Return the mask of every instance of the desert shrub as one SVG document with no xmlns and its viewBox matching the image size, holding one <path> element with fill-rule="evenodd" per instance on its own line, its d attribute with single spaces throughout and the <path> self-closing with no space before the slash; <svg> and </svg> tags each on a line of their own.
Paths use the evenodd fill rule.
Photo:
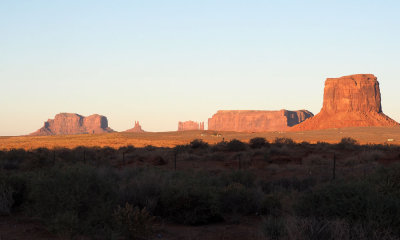
<svg viewBox="0 0 400 240">
<path fill-rule="evenodd" d="M 287 145 L 288 145 L 292 146 L 296 144 L 291 138 L 277 138 L 274 140 L 274 144 L 278 146 Z"/>
<path fill-rule="evenodd" d="M 335 148 L 341 150 L 354 150 L 358 148 L 359 146 L 358 141 L 352 138 L 348 137 L 345 137 L 341 139 L 341 141 L 337 144 L 336 144 Z"/>
<path fill-rule="evenodd" d="M 156 147 L 151 145 L 148 145 L 144 147 L 144 150 L 148 151 L 152 152 L 150 151 L 155 151 L 157 148 Z"/>
<path fill-rule="evenodd" d="M 282 239 L 286 234 L 285 222 L 283 218 L 279 217 L 267 217 L 262 219 L 262 221 L 260 229 L 262 234 L 266 239 L 277 240 Z"/>
<path fill-rule="evenodd" d="M 23 149 L 11 149 L 4 154 L 0 163 L 0 167 L 6 170 L 15 170 L 19 169 L 21 165 L 27 157 L 27 152 Z"/>
<path fill-rule="evenodd" d="M 313 154 L 310 155 L 302 159 L 302 164 L 307 165 L 325 165 L 330 164 L 331 160 L 328 160 L 319 155 Z"/>
<path fill-rule="evenodd" d="M 155 219 L 145 208 L 141 209 L 137 207 L 134 207 L 127 202 L 124 207 L 118 206 L 113 215 L 116 222 L 117 228 L 122 235 L 128 239 L 134 239 L 132 240 L 141 239 L 147 239 L 153 231 L 153 223 Z"/>
<path fill-rule="evenodd" d="M 379 168 L 377 172 L 373 175 L 372 175 L 370 179 L 372 184 L 376 185 L 377 187 L 377 191 L 382 194 L 390 196 L 392 196 L 400 198 L 400 164 L 396 164 L 389 167 L 383 168 Z"/>
<path fill-rule="evenodd" d="M 400 219 L 397 217 L 400 212 L 400 199 L 392 195 L 383 195 L 376 191 L 369 183 L 359 182 L 353 182 L 351 183 L 332 183 L 313 191 L 304 194 L 295 205 L 294 208 L 297 214 L 304 217 L 312 217 L 328 219 L 343 219 L 352 223 L 361 223 L 368 226 L 373 229 L 400 229 Z"/>
<path fill-rule="evenodd" d="M 120 152 L 126 153 L 130 153 L 135 151 L 135 147 L 132 145 L 128 145 L 126 146 L 121 147 L 117 150 Z"/>
<path fill-rule="evenodd" d="M 246 150 L 246 144 L 236 139 L 234 139 L 230 141 L 226 144 L 226 150 L 230 152 L 237 152 Z"/>
<path fill-rule="evenodd" d="M 196 139 L 190 142 L 190 147 L 193 149 L 205 149 L 209 147 L 209 144 L 200 139 Z"/>
<path fill-rule="evenodd" d="M 40 218 L 52 229 L 57 232 L 75 234 L 79 233 L 96 234 L 102 234 L 109 229 L 113 207 L 116 202 L 115 184 L 112 177 L 106 176 L 98 170 L 92 167 L 83 165 L 75 165 L 61 168 L 56 167 L 48 170 L 39 172 L 33 175 L 29 187 L 29 202 L 26 207 L 30 211 L 32 215 Z"/>
<path fill-rule="evenodd" d="M 207 160 L 214 161 L 222 161 L 226 159 L 227 158 L 226 154 L 219 152 L 215 152 L 211 153 L 205 156 Z"/>
<path fill-rule="evenodd" d="M 270 155 L 280 155 L 287 156 L 291 155 L 292 151 L 292 149 L 287 145 L 272 145 L 269 152 Z"/>
<path fill-rule="evenodd" d="M 284 239 L 293 240 L 318 240 L 322 239 L 327 240 L 357 240 L 361 239 L 380 240 L 394 240 L 399 238 L 395 236 L 391 230 L 387 229 L 372 229 L 367 226 L 348 222 L 348 221 L 337 219 L 332 220 L 316 218 L 302 218 L 289 216 L 285 218 L 285 225 L 286 235 Z"/>
<path fill-rule="evenodd" d="M 246 187 L 253 187 L 255 184 L 256 176 L 250 171 L 244 170 L 240 170 L 238 171 L 232 171 L 228 173 L 222 174 L 222 176 L 220 178 L 222 182 L 223 186 L 227 186 L 230 184 L 234 183 L 238 183 L 243 185 Z"/>
<path fill-rule="evenodd" d="M 5 175 L 0 170 L 0 214 L 8 214 L 17 209 L 26 201 L 26 185 L 27 177 L 23 174 L 17 173 L 9 175 Z"/>
<path fill-rule="evenodd" d="M 360 156 L 360 160 L 367 163 L 370 162 L 374 162 L 380 159 L 385 156 L 384 152 L 383 152 L 379 150 L 372 150 L 370 151 L 365 151 L 361 152 Z"/>
<path fill-rule="evenodd" d="M 260 209 L 259 210 L 260 214 L 267 216 L 271 215 L 274 216 L 280 216 L 281 214 L 282 209 L 282 205 L 279 198 L 275 195 L 265 195 L 262 200 L 260 205 Z"/>
<path fill-rule="evenodd" d="M 331 148 L 331 144 L 330 144 L 326 142 L 318 141 L 315 145 L 316 150 L 321 151 L 327 151 Z"/>
<path fill-rule="evenodd" d="M 38 169 L 40 168 L 52 166 L 54 163 L 54 152 L 53 152 L 46 148 L 39 148 L 37 149 L 36 149 L 31 152 L 27 152 L 27 155 L 25 160 L 21 165 L 21 167 L 25 170 L 29 170 Z"/>
<path fill-rule="evenodd" d="M 254 149 L 256 149 L 264 147 L 269 145 L 268 141 L 264 138 L 260 137 L 258 137 L 250 139 L 249 144 L 250 147 Z"/>
<path fill-rule="evenodd" d="M 290 191 L 294 190 L 299 192 L 303 192 L 309 190 L 316 185 L 316 181 L 314 178 L 310 178 L 300 179 L 294 177 L 292 178 L 282 178 L 277 180 L 271 181 L 265 182 L 267 181 L 260 181 L 259 185 L 260 185 L 263 192 L 267 194 L 283 191 Z"/>
<path fill-rule="evenodd" d="M 219 198 L 220 207 L 223 213 L 233 213 L 237 214 L 238 213 L 246 215 L 256 212 L 258 208 L 259 204 L 259 200 L 260 198 L 258 193 L 255 189 L 251 188 L 247 188 L 247 187 L 239 183 L 234 182 L 223 188 L 220 194 L 220 200 Z"/>
<path fill-rule="evenodd" d="M 227 142 L 223 141 L 220 142 L 216 144 L 212 145 L 211 150 L 214 152 L 222 152 L 227 150 Z"/>
<path fill-rule="evenodd" d="M 130 205 L 137 206 L 140 208 L 146 208 L 151 214 L 155 214 L 155 210 L 159 203 L 161 195 L 162 190 L 167 180 L 170 176 L 165 172 L 155 169 L 127 169 L 120 174 L 121 180 L 118 196 L 120 204 L 129 203 Z"/>
<path fill-rule="evenodd" d="M 0 181 L 0 215 L 6 214 L 10 214 L 11 212 L 12 207 L 14 203 L 13 194 L 13 189 L 3 181 Z"/>
<path fill-rule="evenodd" d="M 175 222 L 179 223 L 195 225 L 205 224 L 221 220 L 221 216 L 219 212 L 217 194 L 216 188 L 196 181 L 187 177 L 184 178 L 180 177 L 180 178 L 165 185 L 161 193 L 160 204 L 159 204 L 156 212 L 165 217 Z"/>
</svg>

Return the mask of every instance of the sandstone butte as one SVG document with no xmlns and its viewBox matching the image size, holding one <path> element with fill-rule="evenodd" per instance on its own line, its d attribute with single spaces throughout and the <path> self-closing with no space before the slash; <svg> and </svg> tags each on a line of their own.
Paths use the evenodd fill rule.
<svg viewBox="0 0 400 240">
<path fill-rule="evenodd" d="M 220 110 L 209 119 L 208 120 L 208 130 L 225 131 L 250 132 L 284 131 L 290 127 L 300 123 L 313 116 L 313 114 L 307 110 L 291 111 L 287 110 L 273 111 L 251 110 Z"/>
<path fill-rule="evenodd" d="M 200 122 L 200 123 L 193 121 L 187 121 L 183 122 L 178 122 L 178 131 L 182 131 L 197 130 L 204 130 L 204 122 Z"/>
<path fill-rule="evenodd" d="M 115 132 L 110 128 L 108 126 L 108 122 L 107 117 L 96 114 L 91 115 L 87 117 L 82 116 L 78 114 L 72 113 L 61 113 L 56 115 L 54 119 L 48 119 L 44 124 L 44 126 L 35 132 L 30 134 L 34 136 L 60 135 L 83 134 L 95 134 L 102 133 Z"/>
<path fill-rule="evenodd" d="M 324 96 L 323 101 L 323 106 L 321 110 L 317 115 L 290 129 L 292 131 L 314 130 L 321 129 L 353 127 L 380 126 L 395 126 L 400 124 L 383 114 L 381 104 L 381 97 L 379 83 L 374 75 L 370 74 L 357 74 L 335 78 L 327 78 L 325 82 Z"/>
<path fill-rule="evenodd" d="M 140 126 L 139 121 L 135 121 L 135 124 L 133 128 L 131 129 L 126 130 L 125 132 L 129 132 L 140 133 L 146 132 L 141 128 L 141 124 Z"/>
</svg>

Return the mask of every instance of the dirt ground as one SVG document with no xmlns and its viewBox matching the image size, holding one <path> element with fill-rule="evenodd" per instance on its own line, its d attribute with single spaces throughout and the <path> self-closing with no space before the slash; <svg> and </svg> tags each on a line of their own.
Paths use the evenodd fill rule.
<svg viewBox="0 0 400 240">
<path fill-rule="evenodd" d="M 313 143 L 320 141 L 331 143 L 339 142 L 344 137 L 350 137 L 356 139 L 362 144 L 382 144 L 386 143 L 393 144 L 400 144 L 400 127 L 359 127 L 357 128 L 350 128 L 321 130 L 297 132 L 277 132 L 255 133 L 222 132 L 210 131 L 159 132 L 135 133 L 119 133 L 74 135 L 56 136 L 45 136 L 37 137 L 29 136 L 7 137 L 0 137 L 0 149 L 23 148 L 27 150 L 41 147 L 50 148 L 60 147 L 73 148 L 79 146 L 85 146 L 87 147 L 98 146 L 102 147 L 107 146 L 117 148 L 123 146 L 132 145 L 136 147 L 143 147 L 149 145 L 160 147 L 172 147 L 182 144 L 186 144 L 195 139 L 201 139 L 211 144 L 219 142 L 223 140 L 228 141 L 232 139 L 237 139 L 243 141 L 248 141 L 252 138 L 257 137 L 263 137 L 272 142 L 276 138 L 291 138 L 297 142 L 307 141 Z"/>
</svg>

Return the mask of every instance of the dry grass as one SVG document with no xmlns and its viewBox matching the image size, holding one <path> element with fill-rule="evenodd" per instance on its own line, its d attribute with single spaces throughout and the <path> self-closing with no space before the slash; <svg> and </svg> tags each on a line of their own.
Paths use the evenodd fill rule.
<svg viewBox="0 0 400 240">
<path fill-rule="evenodd" d="M 40 147 L 52 148 L 57 147 L 62 147 L 73 148 L 79 146 L 84 146 L 89 147 L 98 146 L 102 147 L 107 146 L 115 148 L 129 145 L 133 145 L 137 147 L 143 147 L 149 145 L 160 147 L 173 147 L 177 145 L 186 144 L 195 139 L 200 139 L 211 144 L 217 143 L 223 140 L 228 141 L 232 139 L 237 139 L 247 142 L 251 139 L 257 137 L 261 137 L 265 138 L 271 142 L 277 138 L 290 138 L 297 142 L 307 141 L 313 143 L 320 141 L 331 143 L 339 142 L 344 137 L 351 137 L 357 140 L 362 144 L 382 144 L 386 143 L 393 144 L 400 144 L 400 127 L 361 127 L 359 128 L 353 128 L 333 129 L 312 131 L 296 132 L 278 132 L 256 133 L 223 132 L 207 131 L 165 132 L 149 133 L 116 133 L 91 135 L 93 134 L 80 135 L 50 136 L 35 137 L 31 136 L 7 137 L 0 137 L 0 149 L 10 149 L 15 148 L 32 149 Z"/>
</svg>

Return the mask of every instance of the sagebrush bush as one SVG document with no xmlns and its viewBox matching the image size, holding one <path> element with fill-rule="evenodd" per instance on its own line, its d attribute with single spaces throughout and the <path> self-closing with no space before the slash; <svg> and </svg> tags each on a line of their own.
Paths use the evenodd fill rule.
<svg viewBox="0 0 400 240">
<path fill-rule="evenodd" d="M 180 178 L 164 186 L 161 193 L 160 204 L 159 204 L 156 212 L 162 216 L 170 219 L 175 222 L 180 223 L 194 225 L 206 224 L 211 222 L 220 221 L 221 217 L 218 204 L 218 193 L 215 187 L 209 186 L 200 182 L 193 181 L 193 179 L 186 179 Z"/>
<path fill-rule="evenodd" d="M 291 138 L 276 138 L 273 143 L 278 146 L 287 145 L 292 146 L 296 144 Z"/>
<path fill-rule="evenodd" d="M 196 139 L 190 142 L 190 147 L 193 149 L 205 149 L 209 147 L 209 144 L 200 139 Z"/>
<path fill-rule="evenodd" d="M 237 152 L 246 150 L 247 147 L 246 144 L 236 139 L 234 139 L 230 141 L 226 144 L 226 150 L 232 152 Z"/>
<path fill-rule="evenodd" d="M 337 143 L 335 148 L 339 150 L 354 150 L 358 148 L 359 146 L 359 145 L 358 141 L 352 138 L 348 137 L 343 137 L 340 142 L 338 144 Z"/>
<path fill-rule="evenodd" d="M 260 137 L 258 137 L 250 139 L 249 144 L 250 147 L 254 149 L 263 148 L 261 147 L 269 146 L 269 145 L 268 141 L 264 138 Z"/>
<path fill-rule="evenodd" d="M 153 231 L 153 223 L 155 219 L 145 208 L 141 209 L 138 207 L 134 207 L 127 202 L 123 207 L 120 206 L 114 211 L 113 216 L 116 222 L 117 228 L 120 233 L 127 239 L 137 240 L 142 239 L 148 239 Z"/>
<path fill-rule="evenodd" d="M 286 234 L 285 222 L 283 218 L 279 217 L 265 217 L 267 218 L 263 218 L 261 225 L 261 232 L 263 236 L 267 239 L 274 240 L 278 240 L 283 238 Z"/>
<path fill-rule="evenodd" d="M 281 215 L 282 213 L 282 205 L 280 199 L 275 195 L 270 194 L 272 195 L 265 195 L 262 200 L 260 206 L 259 212 L 261 215 L 268 216 L 274 216 L 276 217 Z"/>
<path fill-rule="evenodd" d="M 370 183 L 362 182 L 357 182 L 347 183 L 342 182 L 338 183 L 332 183 L 325 186 L 304 194 L 297 202 L 294 207 L 297 214 L 304 217 L 312 217 L 330 219 L 336 219 L 334 218 L 344 219 L 350 222 L 358 222 L 364 224 L 368 224 L 371 228 L 378 229 L 385 229 L 390 228 L 397 231 L 400 229 L 400 220 L 397 215 L 400 214 L 400 197 L 390 194 L 384 195 L 377 191 Z"/>
<path fill-rule="evenodd" d="M 220 195 L 220 199 L 219 201 L 222 212 L 227 213 L 231 213 L 247 215 L 257 212 L 260 204 L 260 196 L 258 192 L 252 188 L 248 188 L 242 184 L 238 183 L 231 183 L 223 189 Z"/>
<path fill-rule="evenodd" d="M 14 203 L 13 194 L 13 189 L 4 182 L 3 183 L 0 179 L 0 215 L 6 214 L 10 214 L 11 212 L 12 207 Z"/>
<path fill-rule="evenodd" d="M 75 165 L 61 168 L 56 167 L 33 175 L 29 187 L 29 202 L 26 207 L 30 211 L 32 215 L 40 218 L 46 222 L 50 227 L 56 231 L 65 232 L 70 232 L 70 234 L 86 233 L 91 234 L 109 230 L 112 210 L 116 204 L 116 198 L 115 183 L 110 176 L 106 176 L 93 167 L 81 165 Z"/>
</svg>

